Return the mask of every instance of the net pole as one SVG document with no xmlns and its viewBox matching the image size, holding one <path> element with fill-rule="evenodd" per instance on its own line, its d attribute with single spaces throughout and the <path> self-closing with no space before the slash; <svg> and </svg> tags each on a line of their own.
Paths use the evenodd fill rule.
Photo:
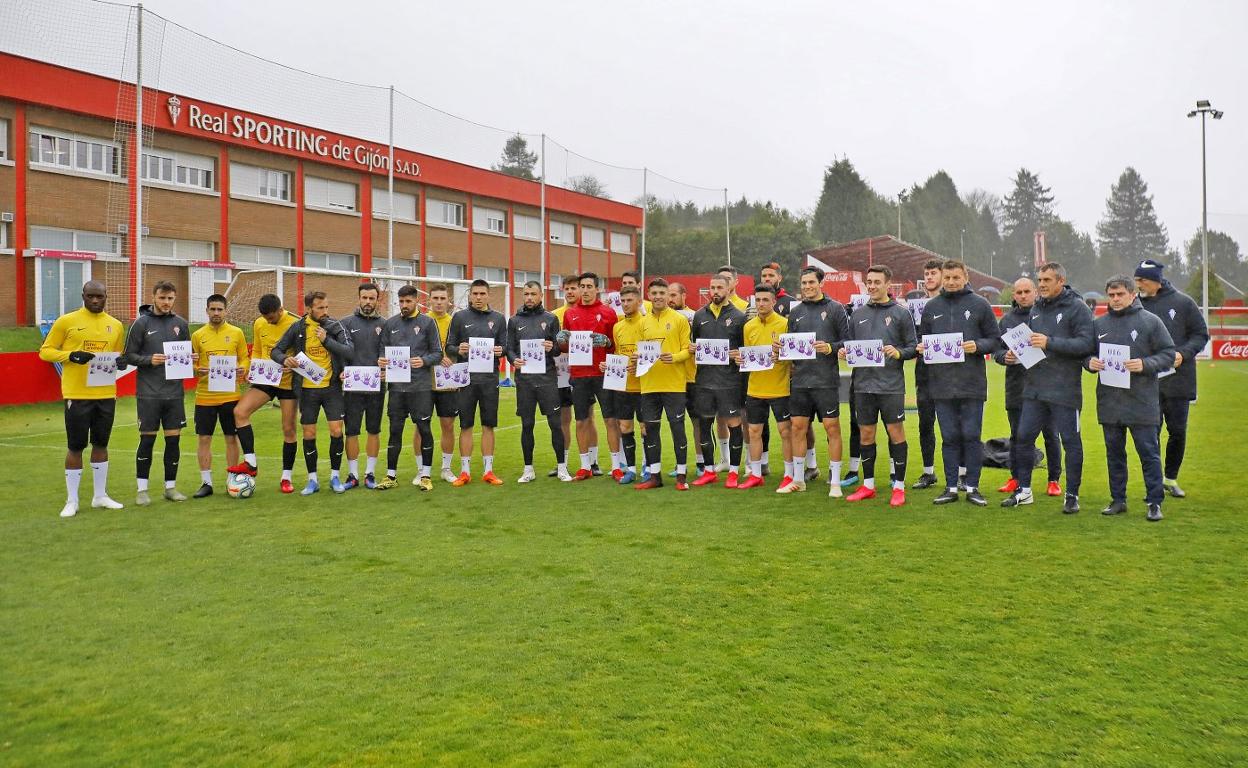
<svg viewBox="0 0 1248 768">
<path fill-rule="evenodd" d="M 541 245 L 539 261 L 540 277 L 543 288 L 543 296 L 546 297 L 548 284 L 547 265 L 548 254 L 547 249 L 546 196 L 546 136 L 543 132 L 541 136 L 541 162 L 540 185 L 540 221 Z"/>
<path fill-rule="evenodd" d="M 387 269 L 389 275 L 394 276 L 394 261 L 393 257 L 394 237 L 393 197 L 394 192 L 394 87 L 392 84 L 389 89 L 389 135 L 388 158 L 388 204 L 387 227 Z"/>
<path fill-rule="evenodd" d="M 137 6 L 136 39 L 136 67 L 135 156 L 133 160 L 133 174 L 130 182 L 134 185 L 135 193 L 134 251 L 133 255 L 135 276 L 134 297 L 134 311 L 136 315 L 142 299 L 143 190 L 141 169 L 142 159 L 143 125 L 143 6 L 140 2 Z"/>
<path fill-rule="evenodd" d="M 728 197 L 728 189 L 724 188 L 723 193 L 724 197 L 726 236 L 726 248 L 727 262 L 728 266 L 732 266 L 730 227 L 730 223 Z"/>
<path fill-rule="evenodd" d="M 642 203 L 643 217 L 641 233 L 641 251 L 640 262 L 641 284 L 645 286 L 646 274 L 646 244 L 647 224 L 648 202 L 648 169 L 643 167 L 643 188 Z"/>
</svg>

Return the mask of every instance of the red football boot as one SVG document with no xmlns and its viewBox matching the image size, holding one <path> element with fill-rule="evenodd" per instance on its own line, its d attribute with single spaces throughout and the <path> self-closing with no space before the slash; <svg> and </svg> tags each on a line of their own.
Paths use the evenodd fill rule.
<svg viewBox="0 0 1248 768">
<path fill-rule="evenodd" d="M 765 485 L 762 476 L 753 475 L 749 475 L 746 479 L 736 486 L 738 490 L 747 490 Z"/>
<path fill-rule="evenodd" d="M 291 480 L 287 479 L 282 479 L 280 482 L 280 489 L 283 494 L 289 494 L 293 493 L 295 489 Z"/>
<path fill-rule="evenodd" d="M 1011 494 L 1018 490 L 1019 486 L 1017 481 L 1015 478 L 1011 477 L 1008 482 L 996 490 L 1001 493 Z"/>
<path fill-rule="evenodd" d="M 582 468 L 576 472 L 572 479 L 575 481 L 581 481 L 589 479 L 593 477 L 592 470 Z"/>
<path fill-rule="evenodd" d="M 1050 481 L 1047 486 L 1047 495 L 1053 497 L 1062 496 L 1062 489 L 1058 482 L 1054 481 Z"/>
<path fill-rule="evenodd" d="M 735 470 L 728 473 L 725 485 L 726 488 L 733 489 L 738 488 L 738 474 Z"/>
<path fill-rule="evenodd" d="M 226 468 L 227 473 L 232 474 L 245 474 L 253 477 L 257 476 L 258 468 L 249 464 L 248 462 L 243 461 L 238 464 Z"/>
<path fill-rule="evenodd" d="M 707 469 L 697 478 L 691 484 L 696 487 L 701 487 L 707 485 L 717 483 L 717 475 L 713 470 Z"/>
<path fill-rule="evenodd" d="M 890 506 L 895 507 L 899 507 L 905 504 L 905 493 L 904 489 L 898 488 L 894 488 L 890 498 Z"/>
<path fill-rule="evenodd" d="M 876 492 L 874 488 L 869 488 L 864 485 L 845 498 L 845 501 L 850 502 L 855 502 L 876 497 Z"/>
</svg>

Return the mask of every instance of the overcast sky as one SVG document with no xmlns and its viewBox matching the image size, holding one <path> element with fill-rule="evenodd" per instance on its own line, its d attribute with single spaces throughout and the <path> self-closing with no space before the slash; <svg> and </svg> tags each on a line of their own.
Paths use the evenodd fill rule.
<svg viewBox="0 0 1248 768">
<path fill-rule="evenodd" d="M 877 190 L 890 195 L 944 168 L 964 193 L 978 187 L 1005 195 L 1019 166 L 1033 170 L 1053 189 L 1059 213 L 1094 235 L 1111 184 L 1128 164 L 1140 170 L 1175 246 L 1198 230 L 1200 211 L 1200 137 L 1198 121 L 1185 117 L 1197 99 L 1208 98 L 1228 116 L 1208 126 L 1210 228 L 1228 231 L 1248 250 L 1248 63 L 1248 2 L 915 2 L 871 3 L 655 2 L 604 3 L 430 2 L 413 3 L 147 0 L 144 7 L 223 42 L 319 74 L 395 87 L 444 110 L 503 128 L 547 133 L 581 154 L 619 164 L 654 168 L 670 177 L 803 210 L 814 209 L 825 165 L 846 155 Z"/>
</svg>

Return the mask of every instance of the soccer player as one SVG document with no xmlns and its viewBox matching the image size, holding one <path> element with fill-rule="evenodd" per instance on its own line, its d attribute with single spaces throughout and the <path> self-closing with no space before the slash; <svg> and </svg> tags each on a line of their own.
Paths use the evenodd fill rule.
<svg viewBox="0 0 1248 768">
<path fill-rule="evenodd" d="M 1017 468 L 1018 490 L 1002 501 L 1003 507 L 1014 507 L 1033 503 L 1031 480 L 1034 463 L 1034 443 L 1046 425 L 1050 425 L 1060 437 L 1066 455 L 1067 486 L 1063 509 L 1064 514 L 1074 514 L 1080 511 L 1078 499 L 1082 475 L 1083 453 L 1080 429 L 1080 411 L 1082 403 L 1081 371 L 1084 360 L 1097 350 L 1092 313 L 1080 296 L 1066 284 L 1066 270 L 1059 262 L 1048 262 L 1038 269 L 1039 298 L 1035 303 L 1027 321 L 1032 333 L 1030 345 L 1045 351 L 1045 358 L 1026 371 L 1018 442 L 1012 445 L 1011 464 Z"/>
<path fill-rule="evenodd" d="M 925 489 L 937 484 L 934 465 L 935 459 L 937 408 L 928 386 L 928 369 L 921 354 L 915 356 L 914 371 L 918 417 L 919 441 L 923 469 L 920 476 L 910 488 L 917 489 Z M 942 288 L 942 266 L 944 262 L 938 258 L 931 258 L 924 263 L 922 290 L 929 301 L 939 296 Z M 957 490 L 963 490 L 961 475 L 966 473 L 960 467 Z"/>
<path fill-rule="evenodd" d="M 592 364 L 587 366 L 570 365 L 577 441 L 582 465 L 573 478 L 579 482 L 602 473 L 596 469 L 597 433 L 593 421 L 593 408 L 596 400 L 603 411 L 608 434 L 608 445 L 617 463 L 620 458 L 618 424 L 616 419 L 609 417 L 614 411 L 610 403 L 612 392 L 602 389 L 603 375 L 600 367 L 613 343 L 613 328 L 618 316 L 615 312 L 600 301 L 596 273 L 585 272 L 578 279 L 580 302 L 565 312 L 559 339 L 562 348 L 566 348 L 568 334 L 573 331 L 588 331 L 592 333 L 593 349 Z M 620 474 L 612 473 L 617 482 L 623 475 L 623 469 L 617 465 Z"/>
<path fill-rule="evenodd" d="M 164 430 L 164 496 L 168 501 L 183 502 L 188 498 L 175 487 L 180 457 L 180 432 L 186 423 L 182 379 L 165 379 L 165 365 L 164 342 L 189 341 L 190 335 L 188 322 L 173 312 L 177 288 L 169 281 L 158 281 L 152 288 L 153 304 L 140 306 L 139 316 L 129 330 L 123 360 L 125 364 L 137 366 L 136 400 L 140 438 L 136 454 L 137 506 L 147 506 L 151 501 L 147 490 L 157 431 Z"/>
<path fill-rule="evenodd" d="M 489 307 L 489 283 L 478 278 L 469 285 L 469 306 L 453 315 L 447 338 L 447 351 L 456 354 L 461 362 L 468 359 L 471 338 L 489 338 L 493 340 L 493 365 L 491 371 L 471 373 L 469 384 L 459 390 L 458 406 L 460 425 L 459 441 L 461 465 L 461 473 L 451 485 L 459 488 L 470 482 L 471 459 L 473 452 L 473 431 L 479 407 L 482 432 L 483 483 L 502 486 L 503 481 L 493 473 L 495 434 L 498 419 L 499 385 L 497 361 L 503 355 L 506 342 L 506 317 Z"/>
<path fill-rule="evenodd" d="M 1096 390 L 1098 419 L 1104 434 L 1111 503 L 1101 511 L 1106 516 L 1126 513 L 1127 470 L 1126 433 L 1130 431 L 1140 461 L 1146 489 L 1147 520 L 1155 522 L 1163 518 L 1161 507 L 1164 495 L 1158 428 L 1160 422 L 1158 374 L 1175 368 L 1176 347 L 1159 316 L 1144 310 L 1137 298 L 1133 279 L 1123 274 L 1109 279 L 1105 285 L 1109 312 L 1093 321 L 1098 344 L 1113 344 L 1128 347 L 1129 351 L 1125 366 L 1130 375 L 1130 388 L 1111 387 L 1098 380 Z M 1086 362 L 1088 370 L 1098 372 L 1105 369 L 1105 362 L 1095 351 Z"/>
<path fill-rule="evenodd" d="M 419 462 L 414 483 L 423 491 L 432 491 L 431 469 L 434 446 L 431 423 L 434 410 L 433 367 L 443 362 L 444 354 L 438 327 L 434 319 L 418 311 L 418 291 L 414 286 L 404 285 L 397 290 L 399 313 L 383 322 L 375 364 L 386 370 L 388 361 L 382 354 L 385 346 L 401 346 L 409 349 L 410 382 L 388 382 L 389 398 L 388 412 L 390 428 L 388 440 L 386 477 L 376 484 L 376 490 L 389 490 L 397 487 L 397 466 L 402 451 L 405 423 L 409 418 L 416 426 L 416 436 L 413 441 L 413 451 Z"/>
<path fill-rule="evenodd" d="M 647 285 L 653 311 L 644 318 L 642 332 L 645 341 L 660 341 L 660 358 L 640 379 L 642 396 L 641 401 L 642 418 L 645 425 L 644 446 L 650 477 L 634 486 L 638 491 L 662 487 L 661 464 L 662 457 L 660 419 L 666 414 L 673 441 L 677 476 L 674 488 L 679 491 L 689 490 L 686 479 L 687 439 L 685 423 L 687 377 L 685 363 L 690 355 L 689 324 L 683 315 L 667 307 L 667 281 L 656 277 Z"/>
<path fill-rule="evenodd" d="M 847 315 L 843 305 L 822 293 L 823 270 L 811 266 L 801 269 L 799 283 L 801 301 L 792 307 L 788 316 L 788 333 L 815 333 L 815 358 L 811 360 L 796 360 L 791 363 L 789 406 L 792 419 L 792 437 L 794 471 L 791 482 L 779 486 L 777 494 L 806 491 L 807 463 L 815 463 L 815 450 L 807 438 L 813 416 L 819 419 L 825 432 L 829 454 L 829 495 L 837 499 L 842 495 L 840 486 L 842 446 L 839 418 L 840 375 L 838 353 L 848 335 Z"/>
<path fill-rule="evenodd" d="M 737 294 L 737 288 L 739 281 L 740 270 L 731 265 L 723 265 L 718 268 L 717 274 L 725 276 L 728 280 L 729 284 L 729 302 L 738 309 L 745 313 L 748 309 L 750 303 Z"/>
<path fill-rule="evenodd" d="M 630 270 L 622 273 L 621 280 L 621 291 L 625 288 L 631 287 L 636 288 L 639 292 L 642 291 L 640 273 L 636 271 Z M 639 311 L 642 316 L 646 316 L 653 311 L 652 301 L 643 299 L 640 304 Z"/>
<path fill-rule="evenodd" d="M 736 488 L 738 484 L 737 468 L 740 464 L 743 441 L 741 419 L 744 403 L 739 366 L 730 359 L 728 365 L 696 365 L 695 394 L 699 444 L 703 469 L 692 485 L 702 486 L 717 483 L 714 440 L 714 419 L 718 417 L 724 420 L 729 430 L 729 468 L 725 487 Z M 695 358 L 698 341 L 705 339 L 728 340 L 729 354 L 741 346 L 746 318 L 744 313 L 728 302 L 728 279 L 716 274 L 709 282 L 710 302 L 695 313 L 690 332 L 690 356 Z"/>
<path fill-rule="evenodd" d="M 340 322 L 328 315 L 328 299 L 323 291 L 311 291 L 305 294 L 304 302 L 307 312 L 303 317 L 291 324 L 271 352 L 272 359 L 292 371 L 299 367 L 297 356 L 301 353 L 327 373 L 317 383 L 300 376 L 292 381 L 298 397 L 307 482 L 300 495 L 309 496 L 320 490 L 317 472 L 317 423 L 322 410 L 325 414 L 330 435 L 331 489 L 336 493 L 344 493 L 347 489 L 340 476 L 344 444 L 345 405 L 340 377 L 346 360 L 352 359 L 353 347 L 350 336 Z"/>
<path fill-rule="evenodd" d="M 1164 264 L 1150 259 L 1141 262 L 1135 270 L 1135 280 L 1143 308 L 1159 317 L 1177 346 L 1174 372 L 1159 378 L 1161 420 L 1169 433 L 1166 445 L 1163 483 L 1167 492 L 1176 499 L 1187 495 L 1177 482 L 1184 456 L 1190 403 L 1197 398 L 1197 380 L 1196 357 L 1211 339 L 1208 328 L 1198 306 L 1192 298 L 1178 291 L 1164 276 Z"/>
<path fill-rule="evenodd" d="M 1000 346 L 993 356 L 997 363 L 1006 366 L 1005 379 L 1005 402 L 1010 429 L 1011 447 L 1019 438 L 1019 425 L 1023 400 L 1025 370 L 1012 351 Z M 1030 278 L 1022 277 L 1013 283 L 1013 300 L 1011 310 L 1004 313 L 999 322 L 999 329 L 1002 334 L 1019 325 L 1027 322 L 1036 298 L 1035 284 Z M 1062 467 L 1061 443 L 1052 426 L 1046 424 L 1043 429 L 1044 446 L 1047 460 L 1048 476 L 1047 495 L 1060 496 L 1062 492 L 1059 483 Z M 1011 475 L 1009 481 L 997 491 L 1004 493 L 1012 493 L 1018 489 L 1017 470 L 1011 459 L 1010 467 Z"/>
<path fill-rule="evenodd" d="M 691 421 L 695 445 L 702 445 L 702 439 L 700 421 L 695 410 L 697 402 L 695 381 L 697 372 L 695 361 L 692 356 L 686 363 L 686 398 L 687 412 Z M 668 307 L 683 315 L 692 324 L 695 311 L 686 305 L 687 289 L 681 282 L 670 282 L 668 292 Z M 704 468 L 701 452 L 697 451 L 694 456 L 698 475 L 703 474 Z M 724 446 L 723 460 L 726 461 L 728 451 L 725 441 Z"/>
<path fill-rule="evenodd" d="M 385 394 L 384 390 L 377 392 L 344 392 L 345 411 L 345 447 L 348 464 L 348 477 L 344 484 L 348 491 L 360 484 L 359 461 L 359 437 L 362 424 L 367 434 L 365 472 L 363 476 L 365 486 L 370 489 L 375 488 L 375 469 L 379 452 L 381 426 Z M 353 352 L 346 364 L 354 366 L 376 366 L 384 355 L 382 329 L 386 319 L 378 313 L 379 286 L 365 281 L 357 286 L 358 304 L 355 312 L 339 321 L 352 341 Z"/>
<path fill-rule="evenodd" d="M 637 287 L 629 286 L 621 289 L 621 302 L 624 313 L 613 326 L 613 341 L 615 353 L 629 357 L 625 392 L 613 391 L 610 400 L 612 411 L 605 415 L 616 420 L 620 431 L 621 451 L 623 455 L 623 471 L 617 482 L 622 485 L 633 483 L 640 474 L 644 480 L 649 467 L 644 465 L 640 473 L 635 471 L 636 459 L 636 438 L 633 425 L 641 410 L 641 385 L 636 373 L 636 344 L 644 339 L 644 317 L 641 313 L 641 292 Z M 599 367 L 605 372 L 606 362 Z"/>
<path fill-rule="evenodd" d="M 774 261 L 766 264 L 760 269 L 760 282 L 770 286 L 774 289 L 776 298 L 774 311 L 782 316 L 787 317 L 793 306 L 797 301 L 794 297 L 787 293 L 782 286 L 782 272 L 780 264 Z"/>
<path fill-rule="evenodd" d="M 229 474 L 247 474 L 255 478 L 258 472 L 258 461 L 255 451 L 255 440 L 250 417 L 265 404 L 276 398 L 280 406 L 283 436 L 282 469 L 280 488 L 282 493 L 293 493 L 292 473 L 297 451 L 296 435 L 297 403 L 290 370 L 285 368 L 277 385 L 253 384 L 241 397 L 234 413 L 236 433 L 244 461 L 226 468 Z M 273 349 L 289 328 L 300 318 L 296 315 L 285 310 L 280 299 L 274 294 L 264 294 L 258 301 L 258 317 L 253 324 L 252 359 L 270 359 Z"/>
<path fill-rule="evenodd" d="M 939 295 L 929 300 L 923 313 L 918 335 L 960 333 L 962 338 L 963 362 L 926 366 L 928 395 L 935 403 L 941 431 L 946 490 L 932 501 L 939 506 L 957 501 L 960 485 L 964 484 L 967 503 L 983 508 L 988 504 L 978 488 L 983 463 L 982 428 L 984 403 L 987 399 L 987 377 L 984 356 L 995 352 L 1001 345 L 997 320 L 989 302 L 969 289 L 967 271 L 964 262 L 950 259 L 942 264 L 942 289 Z M 915 350 L 921 358 L 926 346 L 921 340 Z M 959 475 L 961 467 L 966 469 L 964 480 Z"/>
<path fill-rule="evenodd" d="M 747 419 L 750 439 L 748 477 L 738 485 L 738 489 L 750 489 L 763 485 L 763 457 L 764 453 L 763 428 L 767 424 L 769 412 L 774 416 L 781 436 L 787 478 L 792 478 L 792 455 L 790 447 L 790 415 L 788 401 L 790 390 L 790 362 L 775 359 L 771 369 L 749 373 L 746 400 Z M 746 323 L 743 332 L 742 346 L 770 346 L 776 359 L 780 335 L 787 332 L 787 320 L 774 311 L 776 291 L 769 285 L 759 283 L 754 292 L 754 304 L 757 314 Z M 742 362 L 740 348 L 733 356 L 739 367 Z"/>
<path fill-rule="evenodd" d="M 862 486 L 845 499 L 851 503 L 876 496 L 874 477 L 877 421 L 882 420 L 889 438 L 889 451 L 893 466 L 893 488 L 889 505 L 896 507 L 905 504 L 905 477 L 908 449 L 904 427 L 905 379 L 903 361 L 914 357 L 917 344 L 912 314 L 894 300 L 888 291 L 892 275 L 891 269 L 884 265 L 873 265 L 866 271 L 865 280 L 869 301 L 854 312 L 849 327 L 849 338 L 857 340 L 879 340 L 883 341 L 884 367 L 855 367 L 852 373 L 861 444 Z M 838 353 L 843 360 L 847 354 L 843 346 Z"/>
<path fill-rule="evenodd" d="M 201 478 L 201 487 L 193 494 L 193 498 L 204 498 L 213 494 L 212 463 L 212 438 L 219 421 L 225 445 L 227 466 L 238 463 L 240 456 L 235 424 L 234 413 L 240 399 L 239 386 L 249 366 L 250 360 L 247 342 L 241 329 L 225 321 L 227 305 L 226 297 L 214 293 L 206 301 L 206 310 L 209 322 L 191 334 L 192 350 L 196 358 L 196 373 L 199 380 L 196 389 L 194 420 L 197 439 L 197 455 Z M 234 390 L 227 392 L 209 391 L 209 366 L 213 356 L 234 356 L 236 361 Z"/>
<path fill-rule="evenodd" d="M 556 341 L 560 327 L 554 314 L 545 310 L 542 304 L 542 285 L 536 281 L 527 281 L 522 290 L 523 307 L 508 322 L 506 355 L 516 371 L 516 401 L 517 415 L 521 420 L 521 441 L 524 469 L 518 483 L 530 483 L 536 479 L 533 463 L 535 407 L 546 417 L 551 433 L 551 442 L 557 465 L 557 478 L 569 483 L 572 479 L 566 465 L 566 447 L 561 426 L 561 407 L 557 383 L 556 359 L 558 352 Z M 545 357 L 545 371 L 527 371 L 521 348 L 522 340 L 539 340 Z"/>
<path fill-rule="evenodd" d="M 558 378 L 568 380 L 568 386 L 559 386 L 561 430 L 564 436 L 565 451 L 571 448 L 572 442 L 571 426 L 573 411 L 572 389 L 568 372 L 566 354 L 560 352 L 556 359 L 556 365 L 561 372 Z M 564 297 L 564 303 L 552 311 L 560 325 L 561 330 L 564 326 L 564 316 L 568 308 L 579 302 L 579 275 L 565 275 L 562 280 L 562 289 Z M 548 471 L 547 477 L 558 477 L 558 467 Z"/>
<path fill-rule="evenodd" d="M 107 493 L 108 445 L 115 416 L 116 396 L 115 383 L 88 387 L 88 366 L 98 353 L 121 353 L 123 349 L 123 327 L 121 322 L 104 311 L 107 300 L 107 287 L 100 281 L 88 281 L 82 288 L 83 308 L 62 315 L 54 322 L 39 351 L 41 360 L 62 365 L 61 383 L 67 444 L 67 451 L 64 464 L 67 500 L 59 515 L 64 518 L 76 516 L 79 506 L 78 497 L 83 468 L 82 454 L 89 442 L 92 447 L 90 459 L 93 484 L 92 508 L 122 509 L 123 505 L 110 498 Z"/>
<path fill-rule="evenodd" d="M 459 413 L 458 404 L 459 392 L 455 389 L 433 389 L 433 404 L 439 423 L 439 435 L 441 455 L 441 479 L 452 484 L 457 478 L 451 467 L 455 446 L 455 420 Z M 450 311 L 450 288 L 443 284 L 430 286 L 428 293 L 429 310 L 428 315 L 434 321 L 438 331 L 440 344 L 445 358 L 447 338 L 452 317 Z"/>
<path fill-rule="evenodd" d="M 687 288 L 681 282 L 671 282 L 669 285 L 669 307 L 683 315 L 692 322 L 695 311 L 687 305 Z"/>
</svg>

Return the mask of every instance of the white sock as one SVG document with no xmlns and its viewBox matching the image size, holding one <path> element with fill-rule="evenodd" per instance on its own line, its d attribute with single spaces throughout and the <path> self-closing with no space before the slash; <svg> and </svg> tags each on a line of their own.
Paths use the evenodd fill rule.
<svg viewBox="0 0 1248 768">
<path fill-rule="evenodd" d="M 65 469 L 65 479 L 67 494 L 67 501 L 71 503 L 78 503 L 78 498 L 79 488 L 83 471 L 82 469 Z"/>
<path fill-rule="evenodd" d="M 1029 496 L 1033 493 L 1030 487 L 1025 488 L 1020 488 L 1018 491 L 1019 495 L 1024 496 Z"/>
<path fill-rule="evenodd" d="M 470 473 L 471 463 L 471 457 L 461 457 L 461 473 L 465 474 Z"/>
<path fill-rule="evenodd" d="M 849 469 L 851 473 L 857 473 L 859 469 L 861 461 L 859 457 L 851 457 L 849 464 Z"/>
<path fill-rule="evenodd" d="M 751 476 L 761 477 L 762 467 L 762 461 L 752 461 L 749 462 L 749 468 Z"/>
<path fill-rule="evenodd" d="M 816 466 L 816 454 L 814 448 L 810 448 L 807 452 L 805 458 L 805 465 L 812 467 Z"/>
<path fill-rule="evenodd" d="M 765 450 L 761 452 L 761 456 L 760 465 L 769 465 L 769 450 Z"/>
<path fill-rule="evenodd" d="M 442 470 L 449 470 L 452 462 L 453 454 L 449 453 L 442 453 Z"/>
<path fill-rule="evenodd" d="M 432 469 L 430 466 L 422 464 L 419 471 L 419 476 L 423 478 L 427 478 L 431 477 L 431 473 Z"/>
<path fill-rule="evenodd" d="M 975 487 L 967 486 L 967 492 L 970 493 L 974 492 L 978 489 Z"/>
<path fill-rule="evenodd" d="M 568 470 L 566 461 L 557 465 L 557 470 L 559 474 L 568 474 Z"/>
<path fill-rule="evenodd" d="M 680 475 L 686 474 L 686 470 L 687 468 L 685 464 L 676 464 L 676 471 L 679 476 Z"/>
<path fill-rule="evenodd" d="M 959 480 L 965 477 L 967 473 L 966 467 L 959 466 L 958 471 Z"/>
<path fill-rule="evenodd" d="M 375 474 L 376 465 L 377 463 L 378 457 L 374 456 L 368 456 L 366 459 L 366 467 L 365 474 Z"/>
<path fill-rule="evenodd" d="M 212 485 L 212 474 L 211 470 L 201 470 L 201 481 L 203 484 Z"/>
<path fill-rule="evenodd" d="M 950 487 L 946 489 L 948 493 L 956 493 L 957 491 L 956 487 Z"/>
<path fill-rule="evenodd" d="M 93 498 L 103 498 L 108 496 L 107 489 L 107 480 L 109 468 L 109 461 L 102 462 L 91 462 L 93 485 Z M 75 489 L 75 498 L 78 493 Z"/>
<path fill-rule="evenodd" d="M 340 469 L 331 469 L 331 478 L 335 480 L 340 480 Z"/>
<path fill-rule="evenodd" d="M 657 477 L 661 476 L 661 463 L 654 463 L 649 466 L 649 470 L 652 475 Z"/>
<path fill-rule="evenodd" d="M 487 473 L 492 472 L 493 462 L 493 455 L 483 455 L 482 459 L 483 461 L 483 471 Z"/>
<path fill-rule="evenodd" d="M 840 484 L 842 469 L 841 462 L 837 461 L 833 461 L 829 463 L 829 478 L 831 483 Z"/>
<path fill-rule="evenodd" d="M 307 479 L 310 482 L 319 482 L 317 472 L 314 471 L 307 474 Z"/>
<path fill-rule="evenodd" d="M 172 480 L 166 480 L 163 486 L 167 489 L 172 489 L 176 487 L 176 481 Z"/>
<path fill-rule="evenodd" d="M 1177 484 L 1177 479 L 1173 478 L 1163 478 L 1163 484 L 1168 485 L 1172 485 Z"/>
<path fill-rule="evenodd" d="M 719 439 L 720 455 L 721 461 L 726 462 L 730 460 L 730 448 L 728 439 Z"/>
<path fill-rule="evenodd" d="M 599 452 L 598 446 L 592 446 L 589 452 L 591 459 L 591 464 L 598 464 Z"/>
<path fill-rule="evenodd" d="M 875 490 L 875 478 L 864 478 L 863 481 L 863 486 L 869 489 Z"/>
<path fill-rule="evenodd" d="M 422 476 L 426 469 L 420 456 L 417 452 L 416 461 L 416 474 L 418 477 Z"/>
<path fill-rule="evenodd" d="M 806 457 L 795 457 L 792 463 L 792 474 L 789 475 L 796 481 L 803 481 L 806 461 Z M 789 465 L 786 463 L 786 473 Z"/>
<path fill-rule="evenodd" d="M 254 467 L 258 466 L 258 462 L 256 454 L 252 453 L 244 454 L 244 461 Z"/>
<path fill-rule="evenodd" d="M 590 470 L 592 462 L 592 458 L 591 453 L 586 453 L 581 453 L 580 456 L 581 464 L 581 468 L 585 470 Z"/>
<path fill-rule="evenodd" d="M 136 478 L 137 486 L 137 490 L 140 492 L 148 491 L 149 483 L 148 479 Z"/>
<path fill-rule="evenodd" d="M 934 466 L 923 466 L 923 474 L 934 475 Z"/>
<path fill-rule="evenodd" d="M 897 480 L 899 481 L 894 481 L 893 486 L 894 490 L 904 490 L 905 486 L 903 481 Z"/>
<path fill-rule="evenodd" d="M 528 474 L 535 474 L 534 466 L 530 464 L 526 464 L 524 467 L 524 472 Z"/>
<path fill-rule="evenodd" d="M 348 459 L 349 474 L 357 477 L 359 476 L 358 469 L 358 458 L 356 459 Z"/>
<path fill-rule="evenodd" d="M 623 469 L 625 465 L 625 459 L 623 451 L 611 452 L 612 464 L 612 469 L 618 468 Z"/>
<path fill-rule="evenodd" d="M 288 481 L 292 479 L 293 475 L 293 470 L 283 470 L 281 475 L 281 479 Z"/>
<path fill-rule="evenodd" d="M 790 478 L 794 478 L 794 461 L 784 461 L 784 475 Z"/>
<path fill-rule="evenodd" d="M 386 472 L 388 478 L 397 478 L 397 469 L 391 469 L 387 468 L 387 474 Z"/>
</svg>

